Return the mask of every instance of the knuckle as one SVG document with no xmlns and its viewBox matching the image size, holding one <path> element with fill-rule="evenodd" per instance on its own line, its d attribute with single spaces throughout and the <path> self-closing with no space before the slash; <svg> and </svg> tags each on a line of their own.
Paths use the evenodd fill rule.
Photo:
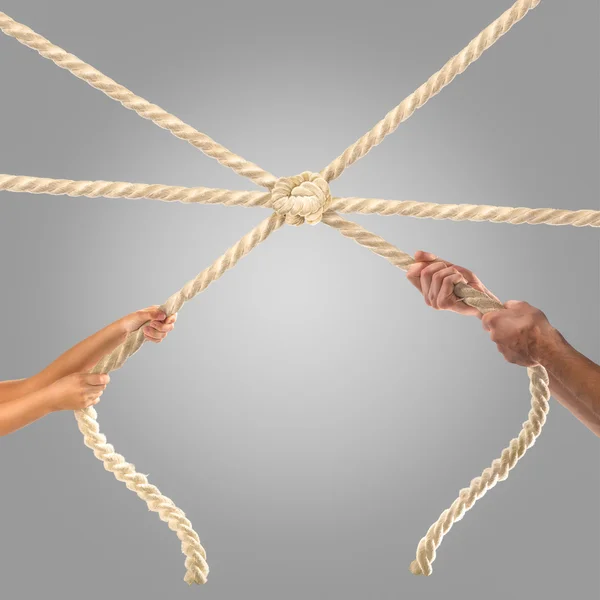
<svg viewBox="0 0 600 600">
<path fill-rule="evenodd" d="M 485 314 L 483 318 L 484 322 L 486 323 L 488 327 L 493 327 L 497 321 L 498 315 L 496 311 Z"/>
</svg>

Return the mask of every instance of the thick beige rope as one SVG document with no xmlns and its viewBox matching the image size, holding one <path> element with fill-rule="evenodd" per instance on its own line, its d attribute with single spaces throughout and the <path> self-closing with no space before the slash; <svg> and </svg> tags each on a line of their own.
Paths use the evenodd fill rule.
<svg viewBox="0 0 600 600">
<path fill-rule="evenodd" d="M 487 491 L 508 477 L 509 472 L 532 445 L 540 434 L 549 409 L 549 383 L 546 371 L 542 366 L 527 369 L 530 380 L 531 408 L 518 436 L 510 441 L 509 446 L 502 451 L 500 458 L 493 461 L 490 467 L 486 468 L 480 476 L 473 479 L 468 487 L 460 490 L 458 497 L 439 517 L 419 543 L 416 554 L 416 558 L 410 565 L 411 573 L 418 575 L 430 575 L 432 571 L 432 564 L 436 557 L 436 551 L 445 535 L 455 522 L 459 521 L 478 499 L 485 495 Z M 323 218 L 323 222 L 336 229 L 343 235 L 380 256 L 384 257 L 393 265 L 405 271 L 415 262 L 413 257 L 403 252 L 382 238 L 368 231 L 359 225 L 344 219 L 333 212 L 327 212 Z M 483 314 L 504 308 L 501 303 L 463 283 L 455 285 L 454 292 L 468 305 L 476 308 Z"/>
<path fill-rule="evenodd" d="M 498 223 L 523 224 L 545 224 L 558 226 L 562 225 L 600 227 L 600 210 L 571 210 L 547 208 L 535 208 L 500 206 L 464 204 L 445 204 L 426 202 L 383 200 L 379 199 L 351 198 L 333 198 L 330 209 L 338 212 L 386 215 L 395 215 L 435 219 L 447 219 L 455 221 L 488 221 Z"/>
<path fill-rule="evenodd" d="M 414 92 L 393 109 L 371 130 L 350 146 L 338 157 L 320 172 L 329 183 L 339 177 L 346 168 L 364 156 L 375 146 L 381 143 L 386 136 L 395 131 L 397 127 L 430 99 L 438 93 L 458 75 L 463 72 L 516 23 L 522 19 L 528 12 L 539 4 L 540 0 L 518 0 L 514 5 L 487 27 L 460 52 L 451 59 Z"/>
<path fill-rule="evenodd" d="M 242 191 L 213 188 L 172 186 L 157 184 L 99 181 L 79 181 L 0 174 L 0 191 L 24 192 L 40 194 L 114 198 L 145 199 L 187 203 L 218 204 L 234 206 L 274 208 L 274 201 L 270 192 Z M 494 223 L 568 225 L 579 227 L 600 227 L 600 210 L 574 210 L 462 204 L 444 204 L 427 202 L 387 200 L 352 197 L 335 197 L 330 200 L 329 209 L 337 212 L 350 213 L 409 216 L 418 218 L 445 219 L 456 221 L 490 221 Z"/>
<path fill-rule="evenodd" d="M 266 193 L 98 181 L 74 181 L 0 175 L 0 190 L 96 197 L 148 198 L 169 201 L 212 203 L 272 208 L 274 213 L 232 247 L 212 265 L 168 299 L 161 307 L 169 316 L 178 311 L 184 303 L 202 291 L 284 223 L 298 225 L 322 221 L 404 270 L 414 262 L 413 258 L 357 224 L 345 220 L 334 211 L 404 215 L 425 218 L 585 226 L 599 226 L 598 211 L 578 211 L 404 202 L 357 198 L 332 198 L 328 183 L 366 153 L 463 71 L 528 12 L 538 4 L 540 0 L 518 0 L 511 8 L 484 30 L 461 52 L 320 173 L 307 172 L 279 179 L 235 154 L 162 109 L 137 96 L 87 64 L 0 12 L 0 29 L 132 110 L 190 143 L 228 167 L 271 191 Z M 459 496 L 431 527 L 418 546 L 416 559 L 411 565 L 412 573 L 428 575 L 443 537 L 474 503 L 498 482 L 503 480 L 539 435 L 546 418 L 549 394 L 547 374 L 542 367 L 528 368 L 532 407 L 520 433 L 493 463 L 460 492 Z M 96 411 L 92 408 L 75 413 L 86 444 L 114 475 L 148 504 L 178 534 L 186 560 L 186 582 L 205 583 L 208 572 L 205 553 L 198 536 L 181 510 L 119 455 L 99 431 Z M 141 328 L 94 367 L 93 372 L 109 372 L 118 368 L 141 347 L 144 337 Z M 466 303 L 484 313 L 503 308 L 498 301 L 464 284 L 457 284 L 454 291 Z"/>
<path fill-rule="evenodd" d="M 247 177 L 256 183 L 268 187 L 274 185 L 276 178 L 265 170 L 230 151 L 205 134 L 198 131 L 158 106 L 135 94 L 83 61 L 54 44 L 28 27 L 15 21 L 4 13 L 0 11 L 0 30 L 52 61 L 58 66 L 65 69 L 131 110 L 198 148 L 204 153 L 243 176 Z"/>
<path fill-rule="evenodd" d="M 272 207 L 270 192 L 241 191 L 213 188 L 198 187 L 194 188 L 156 184 L 145 184 L 124 182 L 72 180 L 19 176 L 0 174 L 0 191 L 25 192 L 36 194 L 65 195 L 76 197 L 83 196 L 91 198 L 104 197 L 109 198 L 150 199 L 171 202 L 233 205 L 249 207 Z"/>
<path fill-rule="evenodd" d="M 197 534 L 182 510 L 175 505 L 172 500 L 162 494 L 158 488 L 149 483 L 145 475 L 136 472 L 134 465 L 126 462 L 123 456 L 115 452 L 114 448 L 100 431 L 95 408 L 91 407 L 86 409 L 75 411 L 75 416 L 86 445 L 93 450 L 95 456 L 104 463 L 104 467 L 147 503 L 149 509 L 158 513 L 160 518 L 176 533 L 182 544 L 182 551 L 185 555 L 186 574 L 184 580 L 189 584 L 206 582 L 209 570 L 206 560 L 206 554 Z M 229 249 L 211 265 L 169 298 L 161 307 L 168 316 L 178 312 L 184 303 L 203 291 L 213 282 L 218 279 L 274 231 L 283 225 L 284 219 L 278 215 L 273 214 L 248 233 Z M 144 341 L 143 327 L 129 335 L 125 341 L 110 354 L 106 356 L 91 370 L 95 373 L 108 373 L 121 367 L 129 357 L 141 347 Z"/>
</svg>

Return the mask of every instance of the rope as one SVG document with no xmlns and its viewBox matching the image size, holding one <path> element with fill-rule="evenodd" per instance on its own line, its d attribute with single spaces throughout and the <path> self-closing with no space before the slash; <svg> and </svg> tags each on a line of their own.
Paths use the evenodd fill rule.
<svg viewBox="0 0 600 600">
<path fill-rule="evenodd" d="M 65 195 L 76 197 L 83 196 L 91 198 L 104 197 L 108 198 L 149 199 L 171 202 L 235 205 L 249 207 L 262 206 L 271 207 L 270 193 L 266 192 L 236 191 L 222 189 L 199 187 L 192 188 L 177 186 L 105 181 L 79 181 L 22 176 L 0 174 L 0 191 L 25 192 L 36 194 Z"/>
<path fill-rule="evenodd" d="M 0 30 L 38 53 L 123 105 L 124 107 L 134 111 L 142 117 L 169 131 L 175 136 L 188 142 L 219 162 L 260 185 L 268 187 L 274 185 L 276 178 L 256 165 L 230 151 L 205 134 L 200 132 L 158 106 L 135 94 L 83 61 L 54 44 L 28 27 L 15 21 L 4 13 L 0 11 Z"/>
<path fill-rule="evenodd" d="M 381 143 L 386 136 L 395 131 L 400 124 L 407 119 L 430 99 L 436 95 L 458 75 L 463 72 L 516 23 L 522 19 L 528 12 L 539 4 L 540 0 L 518 0 L 513 6 L 487 27 L 460 52 L 451 59 L 414 92 L 388 113 L 384 118 L 321 171 L 322 176 L 329 182 L 339 177 L 346 168 L 364 156 L 375 146 Z"/>
<path fill-rule="evenodd" d="M 467 221 L 519 224 L 547 224 L 557 226 L 600 227 L 600 210 L 574 210 L 462 204 L 444 204 L 427 202 L 387 200 L 352 197 L 335 197 L 330 200 L 329 210 L 345 213 L 376 214 L 385 216 L 396 215 L 440 220 Z M 0 191 L 23 192 L 40 194 L 114 198 L 147 199 L 171 202 L 217 204 L 233 206 L 274 208 L 274 201 L 270 192 L 242 191 L 200 187 L 189 187 L 106 181 L 79 181 L 0 174 Z"/>
<path fill-rule="evenodd" d="M 197 534 L 183 512 L 142 474 L 136 472 L 134 465 L 127 462 L 123 456 L 116 453 L 114 447 L 108 443 L 105 435 L 100 432 L 96 410 L 92 407 L 74 412 L 79 428 L 84 437 L 84 444 L 92 449 L 96 457 L 103 462 L 106 470 L 112 472 L 116 479 L 125 483 L 127 487 L 145 501 L 151 511 L 157 512 L 160 518 L 176 533 L 182 544 L 182 551 L 185 556 L 186 574 L 183 580 L 190 584 L 194 583 L 201 584 L 206 582 L 209 570 L 204 549 Z M 282 226 L 284 221 L 280 216 L 274 214 L 253 229 L 230 248 L 210 266 L 168 299 L 160 308 L 169 316 L 179 311 L 183 304 L 206 289 L 210 284 L 218 279 L 274 231 Z M 121 367 L 144 343 L 143 325 L 111 353 L 99 361 L 91 372 L 96 373 L 108 373 Z"/>
<path fill-rule="evenodd" d="M 447 85 L 538 4 L 540 0 L 520 0 L 484 30 L 425 83 L 390 112 L 378 124 L 319 173 L 304 172 L 295 176 L 278 178 L 240 157 L 159 107 L 148 102 L 0 11 L 0 29 L 123 105 L 189 143 L 236 172 L 267 188 L 268 193 L 102 181 L 77 181 L 6 175 L 0 175 L 0 190 L 72 196 L 142 198 L 181 202 L 265 207 L 275 211 L 161 306 L 166 315 L 177 313 L 184 303 L 203 291 L 284 223 L 294 225 L 324 223 L 403 270 L 407 270 L 415 259 L 357 224 L 344 219 L 335 211 L 408 216 L 422 218 L 581 226 L 600 227 L 600 211 L 519 208 L 478 205 L 450 205 L 357 198 L 333 198 L 328 184 L 368 152 Z M 430 528 L 418 545 L 415 561 L 411 564 L 411 573 L 429 575 L 443 537 L 488 490 L 504 479 L 540 434 L 548 411 L 549 390 L 547 372 L 541 367 L 529 368 L 531 409 L 521 431 L 483 473 L 460 491 L 458 497 Z M 178 534 L 186 560 L 186 583 L 205 583 L 208 573 L 205 550 L 185 514 L 121 456 L 100 432 L 95 408 L 74 412 L 85 443 L 115 477 L 133 491 Z M 98 362 L 91 372 L 107 373 L 121 367 L 144 343 L 144 335 L 141 327 L 111 353 Z M 504 308 L 497 300 L 464 284 L 457 284 L 453 291 L 466 303 L 484 313 Z"/>
<path fill-rule="evenodd" d="M 410 566 L 411 572 L 416 575 L 431 575 L 432 565 L 436 557 L 436 550 L 441 543 L 443 537 L 451 528 L 454 523 L 462 519 L 465 512 L 472 508 L 475 502 L 498 482 L 507 478 L 509 472 L 532 445 L 540 434 L 549 409 L 548 401 L 550 396 L 548 376 L 542 365 L 527 369 L 530 380 L 531 409 L 517 437 L 512 439 L 499 458 L 483 471 L 482 475 L 473 479 L 468 487 L 460 490 L 458 497 L 448 509 L 444 510 L 438 519 L 419 542 L 415 559 Z M 388 242 L 357 224 L 346 220 L 334 213 L 327 213 L 323 218 L 324 223 L 338 230 L 341 234 L 389 261 L 393 265 L 405 271 L 415 262 L 413 257 L 403 252 Z M 470 306 L 477 308 L 483 314 L 504 308 L 502 304 L 483 293 L 459 282 L 454 288 L 454 293 Z"/>
<path fill-rule="evenodd" d="M 600 227 L 600 210 L 572 210 L 545 208 L 534 208 L 464 204 L 443 204 L 427 202 L 386 200 L 358 198 L 334 198 L 331 206 L 331 210 L 347 213 L 375 214 L 388 216 L 397 215 L 440 220 L 445 219 L 456 221 L 474 221 L 478 222 L 487 221 L 498 223 L 523 224 L 545 224 L 558 226 L 562 225 Z"/>
</svg>

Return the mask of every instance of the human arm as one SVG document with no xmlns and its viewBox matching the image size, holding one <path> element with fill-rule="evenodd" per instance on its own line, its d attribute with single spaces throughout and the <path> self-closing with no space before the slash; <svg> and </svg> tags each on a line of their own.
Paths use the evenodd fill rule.
<svg viewBox="0 0 600 600">
<path fill-rule="evenodd" d="M 154 306 L 127 315 L 108 325 L 69 349 L 38 373 L 29 378 L 28 386 L 31 391 L 36 391 L 70 374 L 90 371 L 102 357 L 111 352 L 125 340 L 129 334 L 137 330 L 145 323 L 144 334 L 146 339 L 155 343 L 160 343 L 173 328 L 177 315 L 173 315 L 167 318 L 158 307 Z"/>
<path fill-rule="evenodd" d="M 482 323 L 499 350 L 509 362 L 523 366 L 543 365 L 549 375 L 550 389 L 553 396 L 592 431 L 600 437 L 600 366 L 575 349 L 556 328 L 551 325 L 543 312 L 525 302 L 511 301 L 505 303 L 506 310 L 496 311 L 483 316 Z"/>
<path fill-rule="evenodd" d="M 167 318 L 157 307 L 150 307 L 130 314 L 110 324 L 65 352 L 49 365 L 31 377 L 0 382 L 0 436 L 16 430 L 52 412 L 60 410 L 76 410 L 96 403 L 109 380 L 108 375 L 88 373 L 104 355 L 109 353 L 126 339 L 128 335 L 143 326 L 145 339 L 157 343 L 161 342 L 173 328 L 177 317 L 176 313 Z"/>
<path fill-rule="evenodd" d="M 452 291 L 456 283 L 465 283 L 495 298 L 471 271 L 425 252 L 418 252 L 415 256 L 416 262 L 409 269 L 407 277 L 423 295 L 427 305 L 439 310 L 452 310 L 461 314 L 477 316 L 507 361 L 524 366 L 543 365 L 548 373 L 551 394 L 577 418 L 600 437 L 600 367 L 572 347 L 550 323 L 542 311 L 524 302 L 510 301 L 504 304 L 505 309 L 481 315 L 478 311 L 464 304 Z"/>
<path fill-rule="evenodd" d="M 99 400 L 110 379 L 108 374 L 76 373 L 63 378 L 50 385 L 4 402 L 0 403 L 0 436 L 9 434 L 53 412 L 64 410 L 73 410 L 85 408 L 96 404 Z"/>
</svg>

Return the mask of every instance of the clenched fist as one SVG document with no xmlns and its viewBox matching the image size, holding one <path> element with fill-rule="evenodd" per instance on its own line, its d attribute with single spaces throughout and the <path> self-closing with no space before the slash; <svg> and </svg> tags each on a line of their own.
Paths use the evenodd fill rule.
<svg viewBox="0 0 600 600">
<path fill-rule="evenodd" d="M 146 323 L 143 330 L 145 339 L 154 343 L 159 343 L 163 341 L 169 332 L 173 330 L 175 322 L 177 318 L 177 312 L 167 318 L 164 312 L 157 306 L 152 306 L 148 308 L 136 311 L 120 319 L 119 323 L 123 328 L 124 334 L 127 335 L 137 330 Z"/>
<path fill-rule="evenodd" d="M 507 361 L 522 366 L 533 366 L 540 364 L 545 355 L 554 347 L 564 343 L 564 338 L 551 326 L 543 312 L 525 302 L 511 301 L 504 303 L 504 309 L 491 312 L 483 315 L 476 309 L 465 304 L 454 293 L 454 284 L 465 283 L 493 298 L 498 300 L 483 284 L 477 276 L 469 270 L 427 252 L 419 251 L 415 255 L 415 262 L 407 272 L 408 279 L 423 295 L 427 305 L 439 310 L 451 310 L 461 314 L 478 316 L 482 321 L 482 325 Z"/>
<path fill-rule="evenodd" d="M 491 339 L 508 362 L 523 366 L 530 367 L 540 364 L 554 344 L 558 344 L 562 341 L 562 336 L 552 327 L 544 313 L 526 302 L 518 301 L 509 301 L 504 304 L 505 309 L 491 312 L 483 316 L 482 325 L 490 334 Z"/>
<path fill-rule="evenodd" d="M 51 384 L 47 389 L 47 400 L 52 411 L 67 410 L 76 410 L 85 408 L 97 404 L 110 379 L 108 374 L 75 373 L 64 377 Z"/>
<path fill-rule="evenodd" d="M 454 294 L 454 286 L 458 283 L 464 283 L 494 299 L 498 300 L 483 284 L 475 274 L 466 268 L 459 266 L 428 252 L 417 251 L 414 258 L 416 262 L 410 266 L 407 272 L 407 278 L 423 295 L 426 304 L 437 310 L 450 310 L 461 314 L 481 317 L 481 313 L 477 309 L 466 304 Z"/>
</svg>

